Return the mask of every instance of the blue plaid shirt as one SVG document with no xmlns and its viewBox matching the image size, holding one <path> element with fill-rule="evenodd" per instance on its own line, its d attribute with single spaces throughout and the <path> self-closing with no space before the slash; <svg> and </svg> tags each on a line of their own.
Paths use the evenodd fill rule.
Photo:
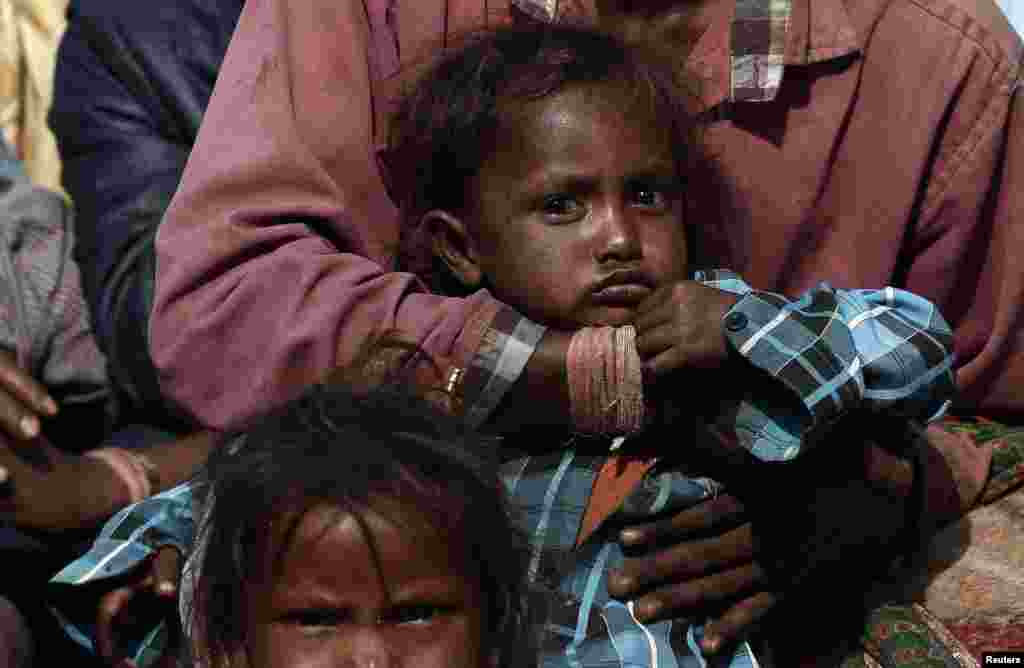
<svg viewBox="0 0 1024 668">
<path fill-rule="evenodd" d="M 722 322 L 729 344 L 752 365 L 778 381 L 769 392 L 745 396 L 723 404 L 716 423 L 762 461 L 788 460 L 817 439 L 811 437 L 853 410 L 882 411 L 928 421 L 942 417 L 954 392 L 951 329 L 929 301 L 897 289 L 843 291 L 823 284 L 794 301 L 775 294 L 753 290 L 736 275 L 722 270 L 696 274 L 697 281 L 741 296 Z M 502 467 L 505 484 L 531 542 L 530 578 L 548 592 L 550 604 L 541 664 L 544 668 L 655 666 L 704 667 L 697 646 L 701 624 L 682 619 L 650 624 L 637 622 L 630 606 L 607 596 L 607 572 L 624 561 L 621 549 L 608 532 L 599 531 L 577 550 L 573 547 L 596 473 L 605 459 L 602 455 L 582 455 L 569 444 L 547 455 L 513 458 Z M 55 576 L 54 583 L 80 585 L 124 574 L 161 546 L 171 544 L 183 549 L 192 545 L 194 526 L 191 489 L 185 484 L 121 511 L 105 526 L 91 551 Z M 713 480 L 654 469 L 608 522 L 636 521 L 701 502 L 719 488 Z M 526 319 L 497 320 L 492 326 L 503 330 L 481 354 L 479 364 L 521 371 L 544 330 Z M 163 648 L 167 636 L 159 628 L 140 640 L 135 658 L 141 667 L 149 664 Z M 758 666 L 751 648 L 744 643 L 736 647 L 730 668 Z M 88 630 L 57 612 L 72 637 L 91 648 Z M 502 386 L 514 380 L 493 371 L 489 383 L 502 376 Z M 802 408 L 794 413 L 794 396 Z"/>
</svg>

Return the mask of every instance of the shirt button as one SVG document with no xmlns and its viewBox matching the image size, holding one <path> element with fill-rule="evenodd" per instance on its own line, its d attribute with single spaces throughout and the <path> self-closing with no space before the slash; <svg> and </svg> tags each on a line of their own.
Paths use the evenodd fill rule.
<svg viewBox="0 0 1024 668">
<path fill-rule="evenodd" d="M 727 330 L 734 333 L 742 330 L 748 325 L 748 319 L 745 314 L 738 312 L 733 312 L 726 316 L 725 321 L 725 326 Z"/>
</svg>

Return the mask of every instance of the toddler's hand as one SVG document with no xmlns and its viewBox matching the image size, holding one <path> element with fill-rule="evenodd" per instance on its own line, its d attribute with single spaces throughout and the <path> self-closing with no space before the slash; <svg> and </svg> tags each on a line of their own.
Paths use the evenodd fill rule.
<svg viewBox="0 0 1024 668">
<path fill-rule="evenodd" d="M 706 286 L 696 281 L 680 281 L 661 287 L 639 305 L 634 323 L 637 334 L 636 346 L 648 377 L 654 381 L 682 368 L 712 367 L 726 360 L 728 349 L 721 319 L 738 299 L 737 295 Z"/>
</svg>

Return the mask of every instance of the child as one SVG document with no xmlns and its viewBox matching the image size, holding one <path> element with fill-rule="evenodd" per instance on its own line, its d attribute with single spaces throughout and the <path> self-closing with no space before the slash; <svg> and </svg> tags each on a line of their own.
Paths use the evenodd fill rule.
<svg viewBox="0 0 1024 668">
<path fill-rule="evenodd" d="M 297 400 L 257 422 L 213 455 L 198 484 L 209 500 L 201 530 L 201 549 L 191 622 L 202 666 L 244 665 L 251 668 L 317 665 L 344 666 L 486 667 L 534 665 L 535 653 L 525 633 L 522 544 L 508 520 L 496 468 L 479 455 L 495 452 L 494 446 L 466 431 L 456 419 L 424 401 L 387 387 L 364 394 L 320 385 Z"/>
<path fill-rule="evenodd" d="M 821 340 L 841 331 L 847 337 L 827 344 L 857 351 L 857 360 L 841 373 L 826 369 L 815 388 L 833 384 L 824 394 L 850 392 L 847 382 L 862 359 L 869 384 L 888 372 L 880 341 L 914 341 L 895 355 L 915 367 L 885 400 L 869 406 L 892 415 L 931 418 L 941 414 L 953 385 L 949 370 L 950 330 L 929 304 L 900 290 L 843 292 L 823 286 L 798 303 L 751 290 L 725 271 L 699 274 L 707 284 L 738 293 L 724 309 L 712 289 L 686 280 L 702 257 L 700 243 L 716 236 L 720 187 L 696 137 L 698 126 L 685 93 L 672 73 L 611 37 L 576 28 L 553 27 L 545 31 L 506 28 L 483 35 L 438 62 L 401 101 L 394 116 L 387 159 L 392 195 L 400 204 L 408 228 L 403 262 L 448 294 L 465 294 L 483 287 L 533 321 L 577 333 L 569 346 L 567 372 L 576 429 L 588 436 L 609 436 L 602 442 L 552 433 L 547 447 L 534 437 L 506 439 L 504 475 L 514 503 L 525 508 L 525 530 L 531 539 L 530 577 L 553 588 L 555 615 L 548 625 L 542 664 L 552 666 L 645 665 L 701 665 L 700 628 L 672 622 L 641 624 L 633 608 L 608 598 L 606 572 L 623 561 L 622 551 L 608 529 L 628 513 L 634 520 L 699 501 L 718 488 L 712 480 L 643 468 L 629 498 L 612 498 L 610 508 L 597 512 L 596 472 L 609 469 L 607 441 L 651 425 L 642 400 L 641 360 L 662 390 L 680 395 L 678 370 L 689 367 L 722 365 L 737 353 L 750 359 L 741 386 L 748 391 L 762 383 L 764 369 L 779 379 L 762 397 L 754 393 L 717 404 L 710 419 L 735 429 L 717 434 L 741 445 L 762 460 L 787 460 L 838 416 L 818 421 L 815 430 L 792 428 L 802 417 L 791 390 L 813 406 L 780 359 L 806 374 Z M 677 424 L 671 440 L 654 441 L 655 452 L 684 461 L 696 444 Z M 737 648 L 731 666 L 758 665 L 746 643 Z M 652 438 L 627 440 L 623 450 L 651 446 Z M 831 312 L 814 313 L 823 302 L 832 304 Z"/>
</svg>

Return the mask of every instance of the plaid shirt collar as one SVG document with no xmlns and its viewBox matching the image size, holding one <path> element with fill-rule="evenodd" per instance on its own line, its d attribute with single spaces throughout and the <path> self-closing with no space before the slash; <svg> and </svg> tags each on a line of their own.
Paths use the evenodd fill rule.
<svg viewBox="0 0 1024 668">
<path fill-rule="evenodd" d="M 732 102 L 756 102 L 773 100 L 781 83 L 785 65 L 807 64 L 845 56 L 858 51 L 863 45 L 841 0 L 736 0 L 729 33 L 729 77 L 716 76 L 716 69 L 722 64 L 723 34 L 710 29 L 693 50 L 695 69 L 716 84 L 705 91 L 705 101 L 710 109 L 726 99 Z M 551 21 L 561 16 L 578 13 L 593 13 L 588 0 L 512 0 L 512 4 L 524 13 L 541 20 Z"/>
</svg>

